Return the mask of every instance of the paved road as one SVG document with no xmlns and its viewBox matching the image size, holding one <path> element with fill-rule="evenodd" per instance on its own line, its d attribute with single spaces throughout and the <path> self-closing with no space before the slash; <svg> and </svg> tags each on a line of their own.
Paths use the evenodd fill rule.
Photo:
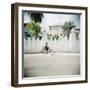
<svg viewBox="0 0 90 90">
<path fill-rule="evenodd" d="M 24 54 L 24 76 L 28 77 L 32 77 L 45 76 L 55 76 L 56 74 L 56 76 L 60 75 L 58 76 L 63 75 L 79 75 L 80 73 L 80 54 L 78 53 L 61 53 L 57 54 Z"/>
</svg>

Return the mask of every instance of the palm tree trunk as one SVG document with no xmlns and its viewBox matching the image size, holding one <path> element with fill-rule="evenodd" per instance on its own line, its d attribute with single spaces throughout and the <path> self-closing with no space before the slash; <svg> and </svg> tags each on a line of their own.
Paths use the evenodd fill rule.
<svg viewBox="0 0 90 90">
<path fill-rule="evenodd" d="M 68 30 L 67 37 L 68 41 L 69 40 L 70 34 Z"/>
<path fill-rule="evenodd" d="M 70 36 L 70 30 L 67 30 L 66 32 L 67 40 L 69 40 Z"/>
</svg>

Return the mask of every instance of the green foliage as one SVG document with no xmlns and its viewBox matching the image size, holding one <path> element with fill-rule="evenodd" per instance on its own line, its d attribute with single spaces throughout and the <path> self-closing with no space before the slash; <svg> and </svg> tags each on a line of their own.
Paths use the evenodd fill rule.
<svg viewBox="0 0 90 90">
<path fill-rule="evenodd" d="M 65 31 L 66 32 L 64 32 L 67 37 L 68 41 L 69 40 L 70 34 L 72 28 L 76 27 L 74 23 L 71 21 L 66 21 L 62 27 Z"/>
<path fill-rule="evenodd" d="M 56 34 L 55 37 L 57 41 L 59 39 L 59 35 Z"/>
<path fill-rule="evenodd" d="M 53 34 L 52 39 L 53 40 L 55 40 L 55 36 Z"/>
<path fill-rule="evenodd" d="M 47 37 L 50 41 L 52 36 L 51 34 L 47 34 Z"/>
<path fill-rule="evenodd" d="M 41 23 L 42 22 L 43 14 L 44 13 L 36 13 L 34 12 L 30 14 L 30 17 L 32 20 L 33 21 L 37 23 L 37 22 Z"/>
<path fill-rule="evenodd" d="M 58 40 L 59 39 L 59 35 L 57 34 L 53 35 L 49 34 L 47 34 L 47 37 L 50 41 L 52 37 L 52 40 L 56 40 L 54 39 Z"/>
<path fill-rule="evenodd" d="M 70 30 L 74 27 L 75 27 L 74 23 L 71 21 L 66 21 L 63 26 L 63 29 L 66 30 Z"/>
<path fill-rule="evenodd" d="M 33 36 L 37 38 L 39 35 L 41 31 L 41 28 L 39 24 L 34 22 L 30 22 L 32 23 L 28 23 L 26 26 L 26 30 L 27 29 L 31 31 L 31 35 L 33 38 Z"/>
</svg>

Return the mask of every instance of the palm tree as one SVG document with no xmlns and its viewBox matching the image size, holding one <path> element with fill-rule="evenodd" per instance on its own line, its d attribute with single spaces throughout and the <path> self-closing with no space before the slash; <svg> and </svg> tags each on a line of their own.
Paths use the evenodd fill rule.
<svg viewBox="0 0 90 90">
<path fill-rule="evenodd" d="M 28 23 L 26 26 L 27 29 L 31 31 L 31 36 L 34 36 L 35 38 L 39 37 L 39 35 L 41 32 L 41 28 L 39 24 L 34 22 L 30 22 L 32 23 Z"/>
<path fill-rule="evenodd" d="M 37 23 L 37 22 L 40 23 L 42 22 L 43 14 L 44 13 L 38 13 L 34 12 L 30 14 L 30 16 L 31 20 Z"/>
<path fill-rule="evenodd" d="M 65 35 L 66 35 L 68 40 L 69 40 L 70 34 L 72 28 L 76 27 L 72 21 L 66 21 L 62 27 L 64 30 Z"/>
</svg>

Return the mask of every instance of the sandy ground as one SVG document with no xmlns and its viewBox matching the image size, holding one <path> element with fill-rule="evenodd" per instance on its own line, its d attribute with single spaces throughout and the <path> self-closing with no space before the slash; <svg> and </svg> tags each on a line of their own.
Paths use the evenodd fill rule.
<svg viewBox="0 0 90 90">
<path fill-rule="evenodd" d="M 27 77 L 31 77 L 46 76 L 51 76 L 66 75 L 79 75 L 80 73 L 80 53 L 60 53 L 58 54 L 24 54 L 24 76 Z"/>
</svg>

